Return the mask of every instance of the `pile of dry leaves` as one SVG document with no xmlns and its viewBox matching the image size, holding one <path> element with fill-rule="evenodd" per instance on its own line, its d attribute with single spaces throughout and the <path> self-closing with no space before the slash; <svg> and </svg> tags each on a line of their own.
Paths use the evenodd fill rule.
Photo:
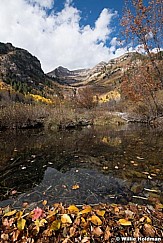
<svg viewBox="0 0 163 243">
<path fill-rule="evenodd" d="M 76 242 L 85 243 L 97 242 L 101 243 L 106 242 L 141 242 L 139 241 L 148 242 L 160 242 L 163 237 L 163 204 L 158 204 L 155 206 L 142 206 L 134 204 L 123 205 L 111 204 L 113 205 L 101 204 L 92 206 L 88 205 L 78 206 L 72 205 L 65 207 L 61 204 L 55 204 L 52 206 L 47 206 L 47 201 L 42 201 L 42 207 L 37 207 L 31 211 L 26 203 L 23 205 L 22 210 L 18 210 L 7 207 L 0 210 L 0 242 L 28 242 L 32 243 L 45 242 L 53 242 L 72 243 Z"/>
</svg>

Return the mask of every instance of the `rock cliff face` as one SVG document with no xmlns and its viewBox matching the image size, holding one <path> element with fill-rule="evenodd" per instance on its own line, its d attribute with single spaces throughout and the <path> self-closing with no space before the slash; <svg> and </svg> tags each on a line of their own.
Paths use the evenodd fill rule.
<svg viewBox="0 0 163 243">
<path fill-rule="evenodd" d="M 11 89 L 19 92 L 24 94 L 29 93 L 27 92 L 42 95 L 46 97 L 51 97 L 61 93 L 61 89 L 58 83 L 53 80 L 44 73 L 41 67 L 40 61 L 26 50 L 19 48 L 15 47 L 10 43 L 0 43 L 0 85 L 1 89 L 5 89 L 9 90 Z"/>
<path fill-rule="evenodd" d="M 38 59 L 34 56 L 33 56 L 27 51 L 23 49 L 13 47 L 11 43 L 3 44 L 5 43 L 0 43 L 0 74 L 2 79 L 6 79 L 9 82 L 14 80 L 33 84 L 39 84 L 39 82 L 43 82 L 45 80 L 45 76 L 43 70 L 41 69 L 41 65 Z"/>
</svg>

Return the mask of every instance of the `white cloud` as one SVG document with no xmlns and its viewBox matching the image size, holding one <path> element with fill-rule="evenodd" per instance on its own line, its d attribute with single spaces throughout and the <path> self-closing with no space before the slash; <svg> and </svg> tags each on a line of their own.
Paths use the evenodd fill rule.
<svg viewBox="0 0 163 243">
<path fill-rule="evenodd" d="M 47 8 L 51 8 L 54 1 L 52 0 L 24 0 L 28 2 L 27 3 L 35 5 L 36 4 L 40 6 L 40 7 Z"/>
<path fill-rule="evenodd" d="M 104 8 L 94 25 L 94 28 L 89 25 L 84 26 L 80 26 L 81 14 L 79 10 L 71 5 L 72 0 L 67 0 L 63 10 L 59 12 L 54 12 L 50 15 L 47 15 L 47 8 L 51 8 L 54 1 L 52 0 L 7 0 L 9 1 L 0 0 L 0 42 L 11 42 L 13 45 L 24 48 L 31 52 L 34 55 L 38 57 L 45 72 L 50 71 L 60 65 L 64 66 L 71 69 L 91 67 L 102 61 L 107 61 L 112 58 L 124 53 L 126 50 L 122 48 L 116 49 L 115 44 L 116 37 L 111 43 L 111 48 L 107 47 L 106 43 L 112 30 L 110 26 L 110 22 L 116 14 L 111 12 L 107 9 Z"/>
</svg>

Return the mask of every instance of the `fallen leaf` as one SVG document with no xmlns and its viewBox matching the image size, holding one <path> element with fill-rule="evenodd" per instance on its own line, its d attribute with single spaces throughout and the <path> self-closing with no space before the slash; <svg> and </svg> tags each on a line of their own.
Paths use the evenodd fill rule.
<svg viewBox="0 0 163 243">
<path fill-rule="evenodd" d="M 62 243 L 68 243 L 69 241 L 69 235 L 65 240 L 64 239 Z"/>
<path fill-rule="evenodd" d="M 61 217 L 61 222 L 64 224 L 68 223 L 69 224 L 73 223 L 72 222 L 72 221 L 69 215 L 67 214 L 63 214 Z"/>
<path fill-rule="evenodd" d="M 143 232 L 145 236 L 152 237 L 156 236 L 155 235 L 155 231 L 153 227 L 154 226 L 152 226 L 149 224 L 144 224 L 143 228 Z"/>
<path fill-rule="evenodd" d="M 95 227 L 92 232 L 93 234 L 97 236 L 101 236 L 103 233 L 103 232 L 100 227 Z"/>
<path fill-rule="evenodd" d="M 118 207 L 114 207 L 114 211 L 116 214 L 119 213 L 120 209 Z"/>
<path fill-rule="evenodd" d="M 70 230 L 70 237 L 73 237 L 76 231 L 76 228 L 75 227 L 71 227 Z"/>
<path fill-rule="evenodd" d="M 136 238 L 140 237 L 140 232 L 139 228 L 136 228 L 133 235 L 134 235 L 135 239 Z"/>
<path fill-rule="evenodd" d="M 22 204 L 23 208 L 24 208 L 28 207 L 29 203 L 27 202 L 23 202 L 23 206 Z"/>
<path fill-rule="evenodd" d="M 125 211 L 126 217 L 133 218 L 134 213 L 130 210 L 128 209 L 126 210 Z"/>
<path fill-rule="evenodd" d="M 163 204 L 159 203 L 157 203 L 155 207 L 157 209 L 163 209 Z"/>
<path fill-rule="evenodd" d="M 14 230 L 13 233 L 12 237 L 12 241 L 15 242 L 17 241 L 20 234 L 20 231 L 18 230 Z"/>
<path fill-rule="evenodd" d="M 131 225 L 131 221 L 129 221 L 125 219 L 119 219 L 119 221 L 118 221 L 121 225 L 126 226 L 130 226 Z"/>
<path fill-rule="evenodd" d="M 90 237 L 84 237 L 81 242 L 82 243 L 90 243 Z"/>
<path fill-rule="evenodd" d="M 46 206 L 47 202 L 47 200 L 43 200 L 42 204 L 45 206 Z"/>
<path fill-rule="evenodd" d="M 108 226 L 107 225 L 104 236 L 104 240 L 109 240 L 109 239 L 112 235 L 110 231 L 110 227 Z"/>
<path fill-rule="evenodd" d="M 9 236 L 9 235 L 4 233 L 2 234 L 1 235 L 1 239 L 6 242 L 8 242 Z"/>
<path fill-rule="evenodd" d="M 137 156 L 136 158 L 140 160 L 143 160 L 145 158 Z"/>
<path fill-rule="evenodd" d="M 97 210 L 96 213 L 98 216 L 104 217 L 105 213 L 105 210 Z"/>
<path fill-rule="evenodd" d="M 91 212 L 92 211 L 92 207 L 88 205 L 89 206 L 85 206 L 85 207 L 81 212 L 80 210 L 80 214 L 87 214 Z"/>
<path fill-rule="evenodd" d="M 26 222 L 26 220 L 22 218 L 18 219 L 17 223 L 17 227 L 19 231 L 20 231 L 24 230 Z"/>
<path fill-rule="evenodd" d="M 24 212 L 20 211 L 16 213 L 16 218 L 19 219 L 22 217 L 23 213 Z"/>
<path fill-rule="evenodd" d="M 84 228 L 88 225 L 87 224 L 86 220 L 82 217 L 81 218 L 81 222 L 80 226 Z"/>
<path fill-rule="evenodd" d="M 60 220 L 57 220 L 53 221 L 53 222 L 50 227 L 50 230 L 54 230 L 55 231 L 59 230 L 61 225 L 61 221 Z"/>
<path fill-rule="evenodd" d="M 51 211 L 51 209 L 48 213 L 50 214 L 45 218 L 48 219 L 57 214 L 58 211 L 56 210 Z"/>
<path fill-rule="evenodd" d="M 145 216 L 146 222 L 146 223 L 151 224 L 152 222 L 152 220 L 147 216 Z"/>
<path fill-rule="evenodd" d="M 32 220 L 34 221 L 42 216 L 43 212 L 43 210 L 42 209 L 37 207 L 37 208 L 33 210 Z"/>
<path fill-rule="evenodd" d="M 11 216 L 15 214 L 16 212 L 16 210 L 12 210 L 14 211 L 10 211 L 4 214 L 4 217 L 9 216 Z"/>
<path fill-rule="evenodd" d="M 145 217 L 144 216 L 140 218 L 139 221 L 140 222 L 145 222 Z"/>
<path fill-rule="evenodd" d="M 102 225 L 102 221 L 101 220 L 98 216 L 94 215 L 89 218 L 89 219 L 93 224 L 98 225 Z"/>
<path fill-rule="evenodd" d="M 72 213 L 78 213 L 79 211 L 79 209 L 74 205 L 70 205 L 68 208 L 69 212 Z"/>
<path fill-rule="evenodd" d="M 44 226 L 45 223 L 47 223 L 46 219 L 42 219 L 39 221 L 39 225 L 40 227 Z"/>
<path fill-rule="evenodd" d="M 79 189 L 79 185 L 77 184 L 76 184 L 72 186 L 72 189 L 75 190 Z"/>
<path fill-rule="evenodd" d="M 38 233 L 40 229 L 40 227 L 44 226 L 45 222 L 46 223 L 48 222 L 44 219 L 38 220 L 40 219 L 36 219 L 35 222 L 35 228 L 37 231 Z"/>
</svg>

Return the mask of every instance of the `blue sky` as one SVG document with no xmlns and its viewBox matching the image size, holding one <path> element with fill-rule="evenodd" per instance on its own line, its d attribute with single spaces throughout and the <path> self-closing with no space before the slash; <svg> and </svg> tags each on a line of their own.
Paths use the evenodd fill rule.
<svg viewBox="0 0 163 243">
<path fill-rule="evenodd" d="M 95 22 L 104 8 L 106 8 L 112 11 L 113 12 L 117 12 L 117 16 L 112 20 L 111 25 L 114 31 L 113 32 L 110 38 L 116 33 L 116 36 L 121 36 L 121 33 L 120 20 L 122 17 L 122 13 L 124 4 L 124 0 L 84 0 L 86 1 L 80 0 L 74 0 L 73 2 L 72 0 L 72 5 L 81 11 L 81 16 L 80 25 L 82 26 L 89 25 L 93 28 L 95 24 Z M 61 11 L 64 7 L 65 1 L 61 0 L 55 0 L 53 4 L 53 8 L 50 11 L 50 12 L 54 10 L 56 12 Z M 109 42 L 106 42 L 107 45 L 109 45 Z"/>
<path fill-rule="evenodd" d="M 72 0 L 72 5 L 79 9 L 81 12 L 81 14 L 82 18 L 81 23 L 85 25 L 86 24 L 90 24 L 93 26 L 95 21 L 98 17 L 101 12 L 104 8 L 107 8 L 113 11 L 118 11 L 118 13 L 121 17 L 122 15 L 123 4 L 124 0 L 85 0 L 74 0 L 73 2 Z M 61 0 L 55 0 L 54 5 L 54 7 L 56 11 L 60 11 L 64 6 L 65 1 Z"/>
<path fill-rule="evenodd" d="M 113 58 L 123 54 L 127 51 L 127 47 L 123 47 L 119 45 L 118 37 L 120 32 L 119 19 L 122 16 L 123 0 L 39 0 L 7 0 L 9 1 L 0 0 L 0 42 L 11 42 L 13 45 L 24 48 L 40 59 L 43 70 L 46 72 L 50 71 L 60 65 L 71 69 L 92 67 L 102 61 L 108 61 Z"/>
</svg>

